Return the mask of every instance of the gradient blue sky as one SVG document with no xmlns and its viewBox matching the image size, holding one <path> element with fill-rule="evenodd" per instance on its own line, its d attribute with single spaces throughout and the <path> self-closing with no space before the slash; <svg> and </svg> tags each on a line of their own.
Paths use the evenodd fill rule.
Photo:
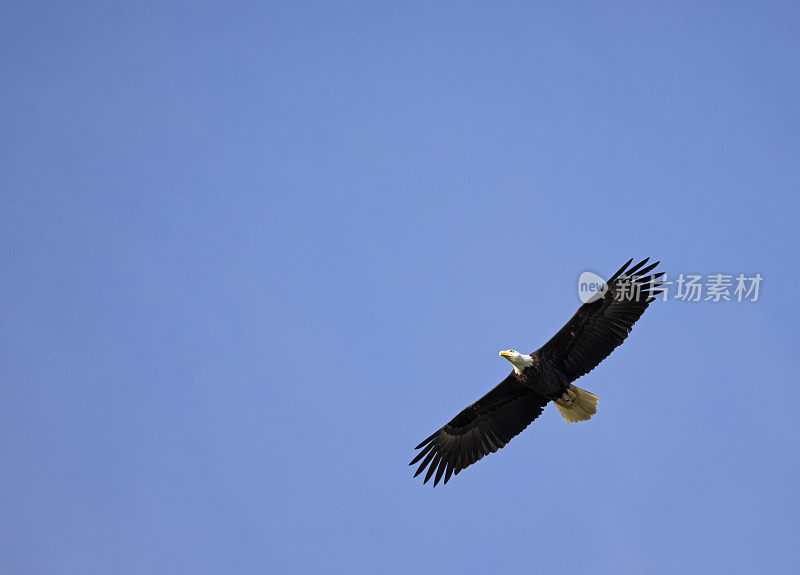
<svg viewBox="0 0 800 575">
<path fill-rule="evenodd" d="M 800 6 L 795 3 L 382 3 L 32 3 L 5 6 L 1 20 L 0 377 L 0 570 L 5 573 L 587 573 L 794 573 L 799 559 L 798 375 L 800 80 Z M 435 490 L 411 478 L 412 447 L 507 374 L 499 349 L 535 350 L 569 318 L 579 304 L 575 282 L 583 269 L 608 274 L 630 257 L 659 257 L 668 273 L 760 273 L 765 277 L 759 303 L 662 303 L 651 308 L 625 345 L 580 384 L 601 395 L 599 414 L 589 423 L 567 426 L 553 408 L 506 448 Z"/>
</svg>

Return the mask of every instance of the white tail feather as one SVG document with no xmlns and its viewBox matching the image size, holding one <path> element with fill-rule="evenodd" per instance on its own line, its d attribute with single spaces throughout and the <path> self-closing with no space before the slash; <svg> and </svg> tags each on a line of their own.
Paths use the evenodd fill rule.
<svg viewBox="0 0 800 575">
<path fill-rule="evenodd" d="M 555 401 L 556 406 L 564 419 L 568 423 L 584 421 L 590 419 L 597 411 L 597 407 L 599 399 L 597 395 L 582 389 L 574 385 L 570 385 L 570 395 L 574 395 L 571 401 L 566 401 L 559 399 Z"/>
</svg>

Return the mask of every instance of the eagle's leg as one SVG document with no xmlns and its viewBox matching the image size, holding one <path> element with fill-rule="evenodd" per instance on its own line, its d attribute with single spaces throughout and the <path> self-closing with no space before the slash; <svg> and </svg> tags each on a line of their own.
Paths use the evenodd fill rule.
<svg viewBox="0 0 800 575">
<path fill-rule="evenodd" d="M 579 421 L 584 421 L 592 417 L 597 411 L 598 396 L 571 384 L 570 386 L 555 402 L 557 408 L 567 423 Z"/>
<path fill-rule="evenodd" d="M 563 393 L 559 402 L 565 407 L 569 407 L 577 396 L 575 392 L 570 388 Z"/>
</svg>

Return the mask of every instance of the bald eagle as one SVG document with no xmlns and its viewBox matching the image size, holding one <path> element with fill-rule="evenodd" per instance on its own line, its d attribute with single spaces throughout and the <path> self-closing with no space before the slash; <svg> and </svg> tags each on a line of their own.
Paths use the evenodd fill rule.
<svg viewBox="0 0 800 575">
<path fill-rule="evenodd" d="M 462 470 L 504 446 L 538 417 L 552 400 L 567 423 L 589 420 L 597 412 L 598 396 L 571 383 L 591 371 L 625 340 L 634 325 L 661 290 L 656 290 L 664 284 L 657 281 L 664 273 L 651 273 L 659 262 L 644 267 L 649 257 L 630 268 L 631 258 L 582 306 L 562 329 L 538 350 L 530 354 L 522 354 L 512 349 L 498 352 L 513 365 L 513 371 L 500 383 L 485 395 L 464 409 L 450 421 L 414 448 L 420 451 L 409 465 L 422 461 L 413 477 L 418 476 L 427 468 L 424 484 L 435 474 L 434 487 L 444 477 L 445 484 Z"/>
</svg>

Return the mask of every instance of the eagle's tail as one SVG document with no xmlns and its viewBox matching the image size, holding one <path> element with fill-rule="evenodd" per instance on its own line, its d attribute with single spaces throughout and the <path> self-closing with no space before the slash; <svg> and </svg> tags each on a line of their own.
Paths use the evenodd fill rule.
<svg viewBox="0 0 800 575">
<path fill-rule="evenodd" d="M 569 423 L 584 421 L 590 419 L 596 412 L 599 399 L 597 395 L 582 389 L 574 385 L 570 385 L 569 389 L 565 395 L 569 395 L 569 399 L 559 399 L 555 400 L 555 404 L 565 421 Z"/>
</svg>

